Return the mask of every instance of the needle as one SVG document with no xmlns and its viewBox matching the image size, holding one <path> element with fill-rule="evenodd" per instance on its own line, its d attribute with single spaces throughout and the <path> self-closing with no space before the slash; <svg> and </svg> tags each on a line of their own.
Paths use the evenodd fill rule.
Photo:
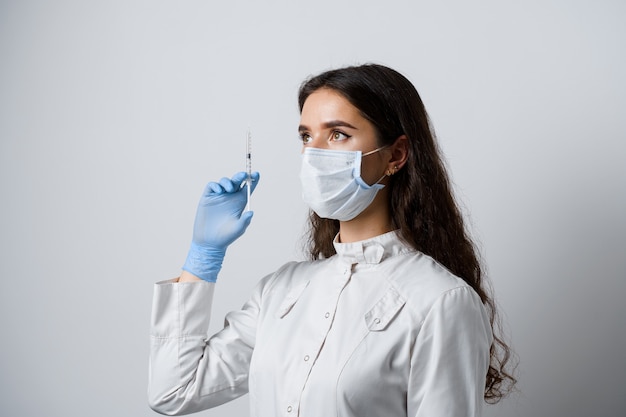
<svg viewBox="0 0 626 417">
<path fill-rule="evenodd" d="M 252 167 L 251 158 L 251 145 L 252 139 L 251 134 L 249 129 L 247 133 L 246 150 L 246 168 L 247 176 L 246 180 L 247 188 L 247 202 L 246 211 L 250 211 L 251 189 L 251 184 L 252 180 L 251 176 L 252 170 L 251 165 Z"/>
</svg>

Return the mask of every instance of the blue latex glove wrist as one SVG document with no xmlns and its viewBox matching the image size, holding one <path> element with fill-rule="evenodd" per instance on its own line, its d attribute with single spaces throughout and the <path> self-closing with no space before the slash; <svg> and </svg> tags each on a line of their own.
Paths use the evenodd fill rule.
<svg viewBox="0 0 626 417">
<path fill-rule="evenodd" d="M 243 234 L 250 223 L 253 215 L 251 211 L 243 213 L 247 200 L 246 179 L 248 175 L 244 172 L 239 172 L 231 178 L 223 178 L 218 182 L 211 182 L 206 186 L 199 203 L 194 224 L 194 230 L 191 246 L 183 269 L 204 280 L 211 282 L 215 282 L 228 246 Z M 251 190 L 253 192 L 259 180 L 259 172 L 253 172 Z"/>
<path fill-rule="evenodd" d="M 184 265 L 182 269 L 187 271 L 204 280 L 210 282 L 216 282 L 218 274 L 221 268 L 226 249 L 206 247 L 196 244 L 192 242 Z"/>
</svg>

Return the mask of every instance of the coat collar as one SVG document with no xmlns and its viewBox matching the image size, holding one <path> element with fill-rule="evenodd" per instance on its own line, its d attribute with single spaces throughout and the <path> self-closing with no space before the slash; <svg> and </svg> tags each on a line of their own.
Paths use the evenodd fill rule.
<svg viewBox="0 0 626 417">
<path fill-rule="evenodd" d="M 396 255 L 413 251 L 413 249 L 401 240 L 399 235 L 399 231 L 396 230 L 361 241 L 346 243 L 342 243 L 338 242 L 339 235 L 332 241 L 338 256 L 343 260 L 353 264 L 358 263 L 377 264 L 385 259 Z"/>
</svg>

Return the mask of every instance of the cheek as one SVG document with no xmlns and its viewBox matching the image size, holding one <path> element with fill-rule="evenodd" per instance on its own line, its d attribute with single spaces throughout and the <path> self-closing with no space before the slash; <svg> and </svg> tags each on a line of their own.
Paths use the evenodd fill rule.
<svg viewBox="0 0 626 417">
<path fill-rule="evenodd" d="M 380 157 L 376 158 L 373 154 L 372 157 L 367 157 L 362 161 L 361 168 L 361 177 L 367 184 L 371 185 L 377 182 L 384 175 L 386 166 L 382 161 Z"/>
</svg>

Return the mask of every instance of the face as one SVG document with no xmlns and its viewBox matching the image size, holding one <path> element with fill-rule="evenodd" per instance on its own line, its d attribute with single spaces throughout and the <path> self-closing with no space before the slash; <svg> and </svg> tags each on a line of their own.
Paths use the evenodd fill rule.
<svg viewBox="0 0 626 417">
<path fill-rule="evenodd" d="M 377 140 L 376 130 L 372 124 L 360 114 L 359 110 L 340 94 L 331 89 L 320 89 L 308 96 L 302 108 L 299 133 L 304 148 L 308 147 L 325 149 L 368 152 L 380 147 Z M 361 176 L 366 183 L 372 184 L 379 180 L 384 174 L 387 167 L 387 149 L 382 149 L 377 152 L 362 158 Z"/>
</svg>

